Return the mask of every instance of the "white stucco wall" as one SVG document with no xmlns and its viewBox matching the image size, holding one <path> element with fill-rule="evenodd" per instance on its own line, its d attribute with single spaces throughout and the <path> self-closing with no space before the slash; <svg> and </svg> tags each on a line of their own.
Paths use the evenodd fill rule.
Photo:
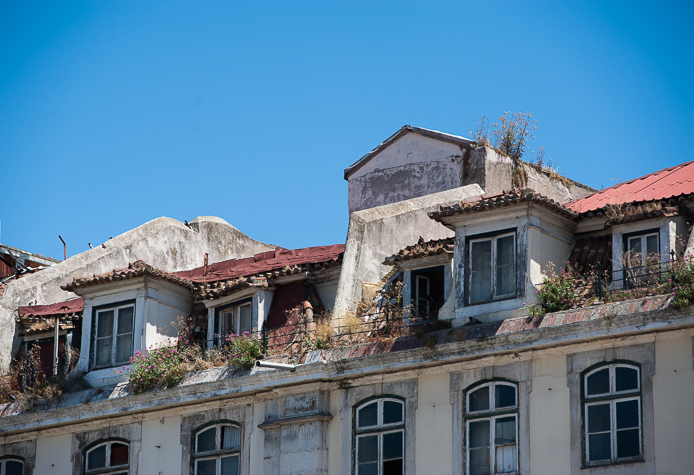
<svg viewBox="0 0 694 475">
<path fill-rule="evenodd" d="M 179 475 L 181 466 L 182 448 L 180 442 L 181 417 L 172 415 L 153 420 L 143 420 L 142 425 L 142 440 L 140 453 L 139 474 L 166 475 Z"/>
<path fill-rule="evenodd" d="M 50 437 L 38 438 L 36 442 L 36 463 L 34 471 L 34 475 L 63 475 L 72 473 L 72 438 L 71 434 L 64 434 Z"/>
<path fill-rule="evenodd" d="M 416 440 L 415 464 L 416 463 L 416 474 L 435 473 L 439 475 L 452 474 L 453 448 L 452 438 L 453 422 L 452 424 L 453 414 L 450 391 L 450 373 L 441 373 L 433 375 L 420 376 L 418 383 L 418 401 L 415 418 Z"/>
</svg>

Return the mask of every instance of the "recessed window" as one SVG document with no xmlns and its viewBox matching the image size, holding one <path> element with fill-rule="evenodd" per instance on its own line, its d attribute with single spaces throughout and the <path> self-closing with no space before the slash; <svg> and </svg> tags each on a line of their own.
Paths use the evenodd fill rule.
<svg viewBox="0 0 694 475">
<path fill-rule="evenodd" d="M 507 382 L 491 382 L 475 387 L 466 394 L 466 427 L 467 475 L 517 474 L 518 466 L 518 448 L 517 444 L 518 424 L 518 408 L 517 385 Z"/>
<path fill-rule="evenodd" d="M 355 432 L 355 445 L 356 475 L 402 475 L 404 471 L 404 403 L 400 400 L 388 398 L 372 400 L 359 406 L 356 411 Z"/>
<path fill-rule="evenodd" d="M 516 291 L 516 256 L 515 233 L 509 233 L 496 236 L 469 240 L 469 303 L 479 303 L 497 299 L 507 298 L 514 295 Z"/>
<path fill-rule="evenodd" d="M 93 473 L 115 475 L 129 475 L 129 444 L 119 441 L 109 441 L 95 446 L 86 452 L 85 469 L 85 474 L 91 474 Z"/>
<path fill-rule="evenodd" d="M 427 318 L 436 318 L 439 310 L 444 305 L 444 265 L 430 268 L 420 269 L 411 271 L 412 293 L 412 304 L 417 315 Z"/>
<path fill-rule="evenodd" d="M 227 336 L 231 334 L 241 335 L 245 332 L 252 332 L 251 306 L 251 302 L 245 303 L 225 308 L 220 311 L 219 334 L 222 336 Z"/>
<path fill-rule="evenodd" d="M 134 318 L 134 304 L 119 306 L 95 310 L 94 323 L 94 346 L 94 368 L 111 367 L 128 363 L 133 353 Z"/>
<path fill-rule="evenodd" d="M 627 239 L 628 263 L 628 267 L 640 267 L 654 264 L 660 262 L 659 242 L 659 234 L 655 232 L 629 237 Z"/>
<path fill-rule="evenodd" d="M 241 442 L 241 432 L 238 426 L 231 424 L 219 424 L 207 427 L 200 430 L 195 434 L 193 456 L 194 475 L 239 475 L 239 469 Z"/>
<path fill-rule="evenodd" d="M 23 460 L 16 458 L 8 458 L 0 460 L 0 475 L 24 475 L 24 465 Z"/>
<path fill-rule="evenodd" d="M 609 364 L 593 370 L 584 375 L 584 395 L 585 458 L 588 464 L 600 464 L 631 460 L 641 457 L 641 411 L 640 372 L 637 366 L 625 364 Z"/>
</svg>

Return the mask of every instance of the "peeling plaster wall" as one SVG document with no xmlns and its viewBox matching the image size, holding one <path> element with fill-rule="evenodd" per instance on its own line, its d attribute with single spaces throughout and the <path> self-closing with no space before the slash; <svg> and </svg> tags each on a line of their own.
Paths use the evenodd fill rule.
<svg viewBox="0 0 694 475">
<path fill-rule="evenodd" d="M 0 300 L 0 328 L 14 328 L 15 332 L 5 331 L 0 334 L 0 365 L 4 366 L 9 363 L 10 353 L 14 354 L 18 347 L 12 347 L 17 332 L 13 313 L 21 305 L 54 303 L 72 298 L 75 294 L 61 290 L 60 286 L 72 281 L 73 277 L 85 277 L 127 267 L 129 263 L 140 259 L 157 268 L 171 272 L 202 266 L 205 252 L 209 254 L 209 263 L 234 258 L 249 257 L 256 253 L 272 250 L 274 246 L 253 240 L 219 217 L 199 217 L 191 223 L 191 229 L 175 219 L 160 217 L 111 239 L 101 245 L 71 257 L 65 261 L 34 274 L 24 277 L 9 284 Z"/>
</svg>

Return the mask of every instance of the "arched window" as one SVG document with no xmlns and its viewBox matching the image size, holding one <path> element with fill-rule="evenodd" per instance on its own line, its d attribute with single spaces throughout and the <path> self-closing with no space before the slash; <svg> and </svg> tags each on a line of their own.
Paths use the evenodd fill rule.
<svg viewBox="0 0 694 475">
<path fill-rule="evenodd" d="M 599 464 L 619 462 L 638 458 L 642 455 L 641 444 L 641 398 L 640 369 L 638 365 L 626 363 L 609 363 L 586 371 L 583 376 L 583 393 L 585 444 L 585 459 L 588 464 Z"/>
<path fill-rule="evenodd" d="M 0 459 L 0 475 L 24 475 L 24 463 L 22 459 L 11 457 Z"/>
<path fill-rule="evenodd" d="M 366 402 L 358 406 L 355 412 L 355 443 L 356 475 L 402 475 L 404 471 L 404 433 L 405 417 L 404 402 L 398 399 L 386 397 Z"/>
<path fill-rule="evenodd" d="M 493 381 L 478 385 L 469 390 L 466 395 L 466 448 L 467 454 L 466 461 L 468 475 L 510 474 L 516 474 L 518 469 L 518 396 L 517 385 L 509 382 L 501 381 Z"/>
<path fill-rule="evenodd" d="M 129 445 L 126 441 L 118 440 L 113 440 L 100 443 L 90 448 L 86 451 L 85 464 L 85 474 L 91 474 L 128 475 L 130 458 Z"/>
<path fill-rule="evenodd" d="M 239 469 L 241 442 L 241 432 L 239 427 L 233 424 L 225 423 L 220 423 L 205 427 L 196 432 L 194 439 L 193 461 L 194 469 L 194 475 L 238 475 Z"/>
</svg>

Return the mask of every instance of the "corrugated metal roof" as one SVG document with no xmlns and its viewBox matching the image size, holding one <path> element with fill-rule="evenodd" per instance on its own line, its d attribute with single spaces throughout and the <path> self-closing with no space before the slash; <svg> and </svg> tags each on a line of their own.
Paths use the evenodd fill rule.
<svg viewBox="0 0 694 475">
<path fill-rule="evenodd" d="M 589 196 L 565 205 L 577 213 L 582 213 L 599 209 L 609 205 L 615 205 L 628 203 L 661 200 L 694 193 L 694 160 L 679 165 L 661 170 L 602 190 Z"/>
<path fill-rule="evenodd" d="M 18 309 L 18 313 L 20 317 L 29 316 L 48 316 L 63 315 L 82 312 L 84 307 L 84 299 L 80 296 L 79 298 L 47 305 L 20 306 Z"/>
</svg>

